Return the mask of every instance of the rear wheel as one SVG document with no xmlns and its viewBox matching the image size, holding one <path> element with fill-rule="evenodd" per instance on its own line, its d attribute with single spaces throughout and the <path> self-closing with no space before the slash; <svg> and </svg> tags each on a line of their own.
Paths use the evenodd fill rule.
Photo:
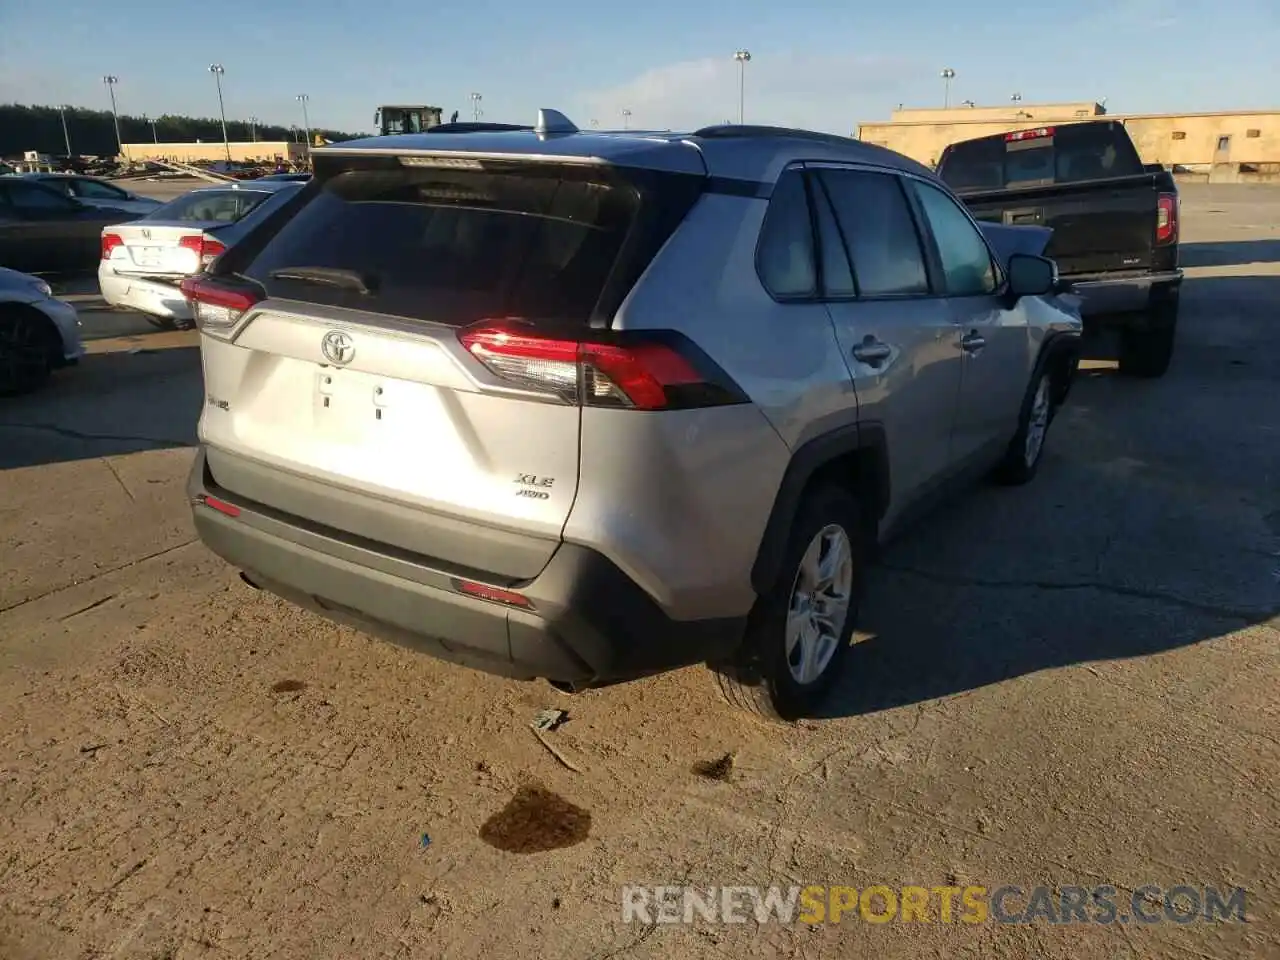
<svg viewBox="0 0 1280 960">
<path fill-rule="evenodd" d="M 1122 332 L 1119 362 L 1119 372 L 1124 375 L 1143 378 L 1157 378 L 1163 376 L 1170 364 L 1173 352 L 1175 337 L 1175 327 L 1171 326 L 1140 330 L 1126 330 Z"/>
<path fill-rule="evenodd" d="M 849 492 L 828 486 L 812 493 L 801 507 L 788 542 L 780 576 L 769 594 L 760 598 L 737 659 L 715 668 L 722 692 L 731 703 L 771 718 L 794 720 L 818 710 L 838 675 L 856 624 L 865 566 L 865 534 L 858 502 Z"/>
<path fill-rule="evenodd" d="M 24 305 L 0 305 L 0 396 L 27 393 L 43 385 L 49 378 L 57 343 L 57 336 L 49 320 L 37 311 Z"/>
<path fill-rule="evenodd" d="M 1122 375 L 1144 378 L 1157 378 L 1163 376 L 1170 364 L 1175 344 L 1179 300 L 1176 292 L 1165 296 L 1149 308 L 1145 326 L 1121 330 L 1119 361 L 1119 370 Z"/>
</svg>

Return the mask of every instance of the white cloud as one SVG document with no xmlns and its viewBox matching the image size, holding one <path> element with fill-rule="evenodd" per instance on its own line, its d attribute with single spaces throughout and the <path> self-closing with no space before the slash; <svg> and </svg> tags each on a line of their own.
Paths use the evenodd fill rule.
<svg viewBox="0 0 1280 960">
<path fill-rule="evenodd" d="M 886 115 L 896 102 L 892 91 L 907 86 L 929 67 L 908 58 L 871 55 L 809 56 L 788 52 L 754 53 L 745 70 L 745 122 L 806 128 L 847 135 L 863 120 Z M 739 65 L 730 56 L 680 62 L 654 68 L 617 87 L 580 94 L 578 100 L 603 129 L 622 126 L 622 109 L 631 110 L 630 125 L 633 129 L 695 129 L 700 126 L 737 120 L 739 96 Z"/>
</svg>

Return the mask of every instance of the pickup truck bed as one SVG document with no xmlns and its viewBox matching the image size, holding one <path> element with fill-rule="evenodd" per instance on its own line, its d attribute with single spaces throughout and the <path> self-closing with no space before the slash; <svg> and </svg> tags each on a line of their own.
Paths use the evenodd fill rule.
<svg viewBox="0 0 1280 960">
<path fill-rule="evenodd" d="M 1142 376 L 1163 375 L 1172 353 L 1182 275 L 1178 265 L 1178 192 L 1170 172 L 1143 165 L 1122 124 L 1111 120 L 1011 132 L 951 145 L 942 155 L 937 172 L 963 200 L 977 220 L 1010 225 L 1035 225 L 1054 230 L 1045 254 L 1057 262 L 1061 276 L 1081 298 L 1086 325 L 1120 330 L 1122 371 Z"/>
</svg>

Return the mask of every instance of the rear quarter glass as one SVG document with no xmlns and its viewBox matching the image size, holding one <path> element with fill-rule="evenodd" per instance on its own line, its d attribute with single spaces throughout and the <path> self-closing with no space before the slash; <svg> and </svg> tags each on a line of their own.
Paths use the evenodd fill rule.
<svg viewBox="0 0 1280 960">
<path fill-rule="evenodd" d="M 501 318 L 602 325 L 700 193 L 703 177 L 562 164 L 500 162 L 473 169 L 388 164 L 383 158 L 356 158 L 314 182 L 305 201 L 287 217 L 273 218 L 260 236 L 250 238 L 239 261 L 225 267 L 261 284 L 268 296 L 374 312 L 457 326 Z M 272 276 L 285 268 L 334 268 L 358 274 L 367 290 Z"/>
</svg>

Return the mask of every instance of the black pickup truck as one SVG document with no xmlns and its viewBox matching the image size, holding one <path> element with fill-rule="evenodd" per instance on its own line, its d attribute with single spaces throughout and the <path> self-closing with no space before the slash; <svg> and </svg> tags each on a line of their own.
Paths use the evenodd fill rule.
<svg viewBox="0 0 1280 960">
<path fill-rule="evenodd" d="M 1026 129 L 959 142 L 944 149 L 936 170 L 979 220 L 1012 225 L 1039 225 L 1054 230 L 1045 254 L 1057 262 L 1061 277 L 1081 299 L 1086 326 L 1119 329 L 1121 373 L 1154 378 L 1164 374 L 1172 356 L 1182 275 L 1178 265 L 1178 192 L 1171 173 L 1156 165 L 1145 166 L 1121 122 L 1102 120 Z"/>
</svg>

